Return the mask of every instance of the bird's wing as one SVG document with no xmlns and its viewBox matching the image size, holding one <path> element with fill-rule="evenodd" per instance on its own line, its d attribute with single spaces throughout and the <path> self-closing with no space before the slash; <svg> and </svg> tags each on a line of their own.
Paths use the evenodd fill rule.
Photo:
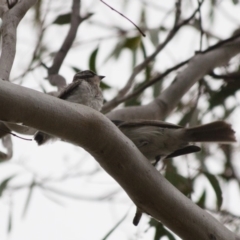
<svg viewBox="0 0 240 240">
<path fill-rule="evenodd" d="M 82 83 L 83 79 L 78 79 L 80 80 L 76 80 L 67 86 L 59 93 L 58 98 L 62 99 L 66 99 L 70 94 L 71 96 L 72 91 L 78 86 Z"/>
<path fill-rule="evenodd" d="M 157 120 L 144 120 L 126 121 L 116 120 L 112 120 L 113 123 L 120 128 L 134 127 L 149 126 L 154 126 L 164 128 L 175 128 L 173 129 L 184 128 L 181 126 L 177 125 L 161 121 Z"/>
<path fill-rule="evenodd" d="M 201 148 L 197 146 L 193 145 L 190 145 L 185 147 L 181 149 L 179 149 L 177 150 L 165 157 L 165 159 L 167 159 L 183 155 L 192 153 L 201 151 Z"/>
</svg>

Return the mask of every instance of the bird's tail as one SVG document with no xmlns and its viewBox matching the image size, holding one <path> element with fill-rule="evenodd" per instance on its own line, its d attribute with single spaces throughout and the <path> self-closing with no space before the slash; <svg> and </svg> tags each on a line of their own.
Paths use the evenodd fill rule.
<svg viewBox="0 0 240 240">
<path fill-rule="evenodd" d="M 225 122 L 221 121 L 218 121 L 207 124 L 201 125 L 196 127 L 188 128 L 186 130 L 186 137 L 189 142 L 218 142 L 223 143 L 236 142 L 235 133 L 235 132 L 231 127 L 231 125 Z"/>
</svg>

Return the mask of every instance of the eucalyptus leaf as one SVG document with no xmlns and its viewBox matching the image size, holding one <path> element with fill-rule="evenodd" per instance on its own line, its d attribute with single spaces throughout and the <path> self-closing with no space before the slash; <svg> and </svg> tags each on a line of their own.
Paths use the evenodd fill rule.
<svg viewBox="0 0 240 240">
<path fill-rule="evenodd" d="M 65 14 L 60 15 L 54 20 L 53 24 L 63 25 L 65 24 L 69 24 L 71 21 L 71 13 L 67 13 Z"/>
</svg>

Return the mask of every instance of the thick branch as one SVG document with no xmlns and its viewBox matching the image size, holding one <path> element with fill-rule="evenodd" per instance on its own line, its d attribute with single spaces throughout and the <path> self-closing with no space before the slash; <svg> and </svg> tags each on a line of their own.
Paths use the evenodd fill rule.
<svg viewBox="0 0 240 240">
<path fill-rule="evenodd" d="M 61 47 L 57 53 L 53 61 L 53 65 L 49 68 L 48 73 L 49 71 L 49 75 L 58 73 L 61 66 L 76 36 L 79 25 L 81 21 L 80 22 L 81 19 L 79 14 L 80 8 L 80 0 L 73 0 L 70 28 L 66 37 Z"/>
<path fill-rule="evenodd" d="M 137 96 L 143 92 L 146 89 L 150 86 L 154 85 L 156 83 L 164 78 L 169 74 L 175 70 L 176 70 L 188 63 L 189 60 L 187 60 L 175 65 L 175 66 L 168 69 L 164 72 L 160 74 L 158 74 L 147 82 L 145 83 L 141 86 L 135 90 L 131 93 L 121 98 L 116 99 L 115 104 L 117 104 L 117 105 L 133 98 Z M 103 108 L 101 112 L 105 114 L 109 109 L 105 107 L 106 108 Z"/>
<path fill-rule="evenodd" d="M 10 73 L 13 63 L 15 57 L 16 47 L 16 30 L 19 23 L 29 9 L 35 4 L 37 0 L 23 0 L 19 2 L 10 10 L 5 12 L 2 17 L 3 24 L 2 25 L 2 50 L 0 60 L 0 78 L 5 80 L 9 80 Z"/>
<path fill-rule="evenodd" d="M 232 41 L 225 44 L 219 45 L 219 46 L 198 54 L 193 57 L 189 62 L 188 66 L 181 72 L 180 71 L 173 83 L 166 90 L 161 93 L 161 95 L 149 104 L 143 106 L 131 107 L 126 108 L 117 110 L 110 113 L 106 115 L 111 119 L 127 120 L 128 119 L 164 119 L 176 106 L 183 96 L 197 81 L 217 67 L 228 63 L 230 59 L 236 55 L 240 52 L 240 36 Z"/>
<path fill-rule="evenodd" d="M 196 239 L 207 240 L 211 239 L 226 240 L 235 240 L 236 236 L 227 229 L 210 215 L 198 207 L 171 185 L 167 180 L 162 177 L 138 150 L 131 141 L 127 138 L 103 115 L 85 106 L 71 103 L 25 88 L 10 83 L 5 81 L 0 81 L 0 119 L 4 121 L 20 122 L 31 127 L 36 128 L 57 136 L 84 148 L 95 157 L 100 164 L 124 189 L 137 206 L 143 211 L 148 213 L 155 218 L 159 220 L 183 239 Z"/>
<path fill-rule="evenodd" d="M 49 80 L 52 85 L 57 86 L 60 88 L 66 85 L 65 79 L 59 75 L 58 74 L 61 66 L 74 41 L 75 38 L 79 27 L 81 23 L 92 15 L 91 13 L 87 14 L 85 17 L 81 17 L 79 13 L 80 11 L 80 0 L 73 0 L 72 9 L 71 19 L 70 28 L 64 41 L 62 45 L 54 58 L 52 66 L 48 69 L 48 74 Z"/>
</svg>

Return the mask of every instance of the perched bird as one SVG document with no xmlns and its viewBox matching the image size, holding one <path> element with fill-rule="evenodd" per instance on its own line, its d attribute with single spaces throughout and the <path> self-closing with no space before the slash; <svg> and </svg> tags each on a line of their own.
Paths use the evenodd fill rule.
<svg viewBox="0 0 240 240">
<path fill-rule="evenodd" d="M 190 144 L 190 142 L 209 142 L 228 143 L 236 141 L 231 125 L 222 121 L 218 121 L 194 127 L 186 128 L 166 122 L 153 120 L 122 121 L 116 120 L 111 120 L 136 146 L 149 161 L 155 166 L 159 160 L 176 157 L 182 155 L 200 151 L 200 147 Z M 141 209 L 137 207 L 134 219 L 133 218 L 133 223 L 136 227 L 141 219 L 142 213 Z"/>
<path fill-rule="evenodd" d="M 235 136 L 230 124 L 226 123 L 222 121 L 218 121 L 194 127 L 186 128 L 176 125 L 161 121 L 151 120 L 125 121 L 112 120 L 118 127 L 127 137 L 133 141 L 133 142 L 147 159 L 154 165 L 161 159 L 165 159 L 174 157 L 186 154 L 200 151 L 202 149 L 200 147 L 189 144 L 192 142 L 209 142 L 228 143 L 236 141 Z"/>
<path fill-rule="evenodd" d="M 100 86 L 100 81 L 106 76 L 102 76 L 98 75 L 92 71 L 88 70 L 87 70 L 76 73 L 75 75 L 74 75 L 72 83 L 68 85 L 61 91 L 57 97 L 64 100 L 71 102 L 85 105 L 90 107 L 98 111 L 100 111 L 102 107 L 103 103 L 103 97 L 102 92 Z M 39 145 L 41 145 L 45 143 L 54 137 L 48 134 L 39 131 L 35 134 L 34 139 L 38 144 Z"/>
</svg>

